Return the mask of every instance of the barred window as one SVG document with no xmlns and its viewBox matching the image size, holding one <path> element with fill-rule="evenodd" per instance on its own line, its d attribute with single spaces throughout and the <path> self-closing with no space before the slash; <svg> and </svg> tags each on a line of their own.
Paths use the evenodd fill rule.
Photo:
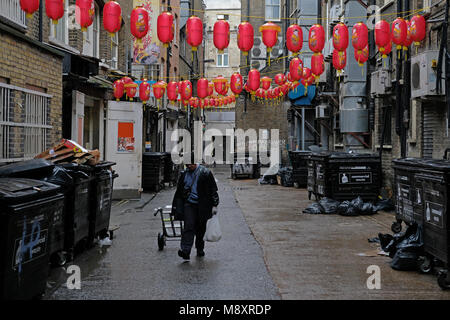
<svg viewBox="0 0 450 320">
<path fill-rule="evenodd" d="M 26 16 L 25 12 L 21 9 L 19 0 L 3 0 L 1 1 L 0 10 L 0 16 L 1 16 L 21 26 L 22 27 L 26 27 Z"/>
<path fill-rule="evenodd" d="M 46 150 L 49 142 L 48 135 L 52 127 L 50 124 L 50 111 L 49 109 L 51 96 L 47 94 L 35 91 L 0 83 L 0 162 L 5 162 L 20 161 L 34 158 L 34 156 Z"/>
</svg>

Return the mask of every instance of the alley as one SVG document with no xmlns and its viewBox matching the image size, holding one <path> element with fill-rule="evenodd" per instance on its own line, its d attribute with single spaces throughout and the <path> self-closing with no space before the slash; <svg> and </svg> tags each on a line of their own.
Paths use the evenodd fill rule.
<svg viewBox="0 0 450 320">
<path fill-rule="evenodd" d="M 215 173 L 221 196 L 220 214 L 223 231 L 223 239 L 217 243 L 207 243 L 205 259 L 197 259 L 193 253 L 190 263 L 183 263 L 177 255 L 178 242 L 168 242 L 163 252 L 157 250 L 157 234 L 161 231 L 160 218 L 153 216 L 153 209 L 170 203 L 174 189 L 166 189 L 157 194 L 146 194 L 141 201 L 116 202 L 113 208 L 111 223 L 120 226 L 116 233 L 111 247 L 101 249 L 97 247 L 82 254 L 73 262 L 82 269 L 81 290 L 68 290 L 65 283 L 68 276 L 63 269 L 53 269 L 46 299 L 187 299 L 191 300 L 216 299 L 260 299 L 264 300 L 285 299 L 291 300 L 330 299 L 450 299 L 450 293 L 442 291 L 437 285 L 435 276 L 409 272 L 393 271 L 389 265 L 391 258 L 377 255 L 377 245 L 369 243 L 367 239 L 377 236 L 379 232 L 389 233 L 393 214 L 383 212 L 371 217 L 348 217 L 301 214 L 302 209 L 311 204 L 304 189 L 259 185 L 256 180 L 229 180 L 229 169 L 216 169 Z M 377 265 L 381 270 L 381 290 L 368 290 L 366 283 L 368 278 L 367 267 Z"/>
<path fill-rule="evenodd" d="M 228 181 L 229 169 L 215 173 L 220 191 L 221 203 L 219 212 L 223 230 L 223 239 L 217 243 L 206 243 L 206 257 L 198 260 L 193 249 L 190 262 L 185 263 L 178 257 L 179 241 L 168 242 L 163 252 L 158 251 L 157 236 L 161 229 L 161 221 L 159 216 L 153 217 L 153 209 L 171 203 L 174 188 L 162 190 L 152 201 L 153 194 L 144 194 L 142 201 L 130 201 L 125 204 L 115 203 L 112 211 L 111 224 L 121 226 L 114 234 L 112 246 L 106 249 L 97 247 L 82 254 L 73 262 L 81 268 L 81 290 L 68 290 L 65 283 L 68 276 L 62 268 L 53 270 L 51 278 L 53 288 L 48 290 L 47 299 L 141 299 L 164 300 L 170 299 L 179 300 L 248 300 L 270 300 L 279 299 L 278 291 L 267 271 L 263 258 L 262 249 L 253 237 L 236 202 Z M 150 200 L 144 208 L 138 208 Z"/>
</svg>

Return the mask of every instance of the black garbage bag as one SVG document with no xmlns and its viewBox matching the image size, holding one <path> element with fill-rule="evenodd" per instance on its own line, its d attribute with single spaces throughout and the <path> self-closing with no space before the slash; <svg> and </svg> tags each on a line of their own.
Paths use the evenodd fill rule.
<svg viewBox="0 0 450 320">
<path fill-rule="evenodd" d="M 337 211 L 337 213 L 340 215 L 345 216 L 349 216 L 349 214 L 355 216 L 354 213 L 354 211 L 350 211 L 349 213 L 350 203 L 350 201 L 344 201 L 338 206 Z"/>
<path fill-rule="evenodd" d="M 357 198 L 353 200 L 350 202 L 350 206 L 354 208 L 359 215 L 363 209 L 364 203 L 363 199 L 361 197 L 357 197 Z"/>
<path fill-rule="evenodd" d="M 396 251 L 392 261 L 391 262 L 391 267 L 396 270 L 401 270 L 406 271 L 417 270 L 419 265 L 418 261 L 420 256 L 424 256 L 423 230 L 422 227 L 416 224 L 412 224 L 408 229 L 402 237 L 402 240 L 397 243 L 396 247 Z"/>
<path fill-rule="evenodd" d="M 395 210 L 395 206 L 394 202 L 390 199 L 382 199 L 377 202 L 375 206 L 377 212 L 378 211 L 385 211 L 389 212 Z"/>
<path fill-rule="evenodd" d="M 324 214 L 325 212 L 324 208 L 319 204 L 321 203 L 316 202 L 310 205 L 310 206 L 303 210 L 303 213 L 310 214 Z"/>
<path fill-rule="evenodd" d="M 327 198 L 325 197 L 319 201 L 320 206 L 322 207 L 325 214 L 335 214 L 338 212 L 338 208 L 340 204 L 340 202 L 332 199 L 331 198 Z"/>
<path fill-rule="evenodd" d="M 73 177 L 69 174 L 67 170 L 62 167 L 58 166 L 54 166 L 52 174 L 43 179 L 45 180 L 44 181 L 58 185 L 63 187 L 64 190 L 68 190 L 73 186 L 74 182 L 74 181 Z"/>
<path fill-rule="evenodd" d="M 377 213 L 376 207 L 371 203 L 363 203 L 363 206 L 361 208 L 360 215 L 373 215 Z"/>
</svg>

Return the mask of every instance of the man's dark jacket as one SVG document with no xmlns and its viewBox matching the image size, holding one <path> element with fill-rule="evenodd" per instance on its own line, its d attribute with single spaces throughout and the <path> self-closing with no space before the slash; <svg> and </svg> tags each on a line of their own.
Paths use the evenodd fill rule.
<svg viewBox="0 0 450 320">
<path fill-rule="evenodd" d="M 199 198 L 198 202 L 200 218 L 209 219 L 212 217 L 212 208 L 219 205 L 219 198 L 217 185 L 214 176 L 210 170 L 200 165 L 197 186 L 197 193 Z M 176 220 L 183 220 L 184 212 L 184 205 L 185 201 L 183 197 L 184 191 L 185 170 L 180 175 L 177 186 L 172 205 L 172 213 L 175 217 Z"/>
</svg>

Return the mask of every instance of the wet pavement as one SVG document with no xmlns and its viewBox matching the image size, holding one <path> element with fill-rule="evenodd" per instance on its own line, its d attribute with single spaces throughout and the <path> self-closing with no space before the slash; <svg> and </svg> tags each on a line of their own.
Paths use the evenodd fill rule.
<svg viewBox="0 0 450 320">
<path fill-rule="evenodd" d="M 256 180 L 238 180 L 230 182 L 248 224 L 264 251 L 264 257 L 270 273 L 279 289 L 282 299 L 296 300 L 313 299 L 450 299 L 450 292 L 440 290 L 435 275 L 393 270 L 390 266 L 391 258 L 377 255 L 379 244 L 369 243 L 368 239 L 377 237 L 379 232 L 392 234 L 390 227 L 395 218 L 393 213 L 381 212 L 373 216 L 347 217 L 336 215 L 311 215 L 302 213 L 303 209 L 311 204 L 305 189 L 286 188 L 281 186 L 259 185 Z M 369 290 L 366 283 L 371 274 L 367 274 L 367 268 L 373 265 L 379 266 L 381 273 L 381 290 Z"/>
<path fill-rule="evenodd" d="M 74 264 L 80 266 L 82 275 L 81 290 L 69 290 L 64 283 L 68 276 L 63 268 L 52 270 L 46 299 L 159 299 L 208 300 L 213 299 L 249 300 L 355 299 L 450 299 L 450 292 L 444 292 L 437 285 L 436 276 L 393 270 L 389 265 L 391 258 L 378 255 L 378 244 L 368 242 L 369 238 L 377 237 L 378 233 L 392 233 L 390 229 L 394 214 L 382 212 L 374 216 L 346 217 L 335 215 L 310 215 L 301 213 L 312 201 L 308 200 L 306 190 L 258 184 L 257 180 L 230 180 L 229 168 L 215 170 L 221 201 L 219 208 L 223 237 L 219 242 L 206 244 L 206 257 L 202 259 L 197 258 L 193 249 L 190 262 L 184 263 L 177 255 L 179 241 L 169 242 L 163 251 L 158 251 L 157 236 L 161 229 L 160 217 L 153 217 L 153 208 L 170 204 L 175 189 L 166 189 L 155 195 L 145 193 L 140 201 L 129 201 L 115 202 L 112 212 L 111 224 L 121 226 L 115 233 L 111 247 L 101 249 L 96 247 L 83 253 L 75 259 Z M 381 290 L 369 290 L 367 286 L 368 275 L 367 268 L 374 265 L 381 269 Z"/>
<path fill-rule="evenodd" d="M 78 255 L 73 263 L 81 269 L 81 290 L 69 290 L 66 285 L 68 275 L 64 268 L 52 269 L 45 299 L 135 299 L 164 300 L 168 299 L 197 300 L 234 300 L 269 300 L 280 299 L 279 293 L 268 271 L 263 259 L 263 251 L 252 235 L 235 200 L 233 192 L 228 183 L 229 170 L 218 170 L 215 175 L 218 182 L 221 202 L 219 212 L 223 235 L 222 239 L 216 243 L 206 243 L 204 258 L 197 258 L 195 249 L 192 250 L 190 262 L 184 262 L 177 254 L 179 247 L 179 240 L 171 242 L 167 240 L 167 245 L 163 251 L 158 251 L 157 236 L 162 229 L 160 216 L 153 217 L 153 208 L 170 205 L 175 189 L 167 188 L 156 195 L 145 193 L 140 201 L 129 201 L 115 202 L 112 210 L 111 225 L 117 225 L 121 228 L 115 232 L 111 247 L 96 247 Z"/>
</svg>

